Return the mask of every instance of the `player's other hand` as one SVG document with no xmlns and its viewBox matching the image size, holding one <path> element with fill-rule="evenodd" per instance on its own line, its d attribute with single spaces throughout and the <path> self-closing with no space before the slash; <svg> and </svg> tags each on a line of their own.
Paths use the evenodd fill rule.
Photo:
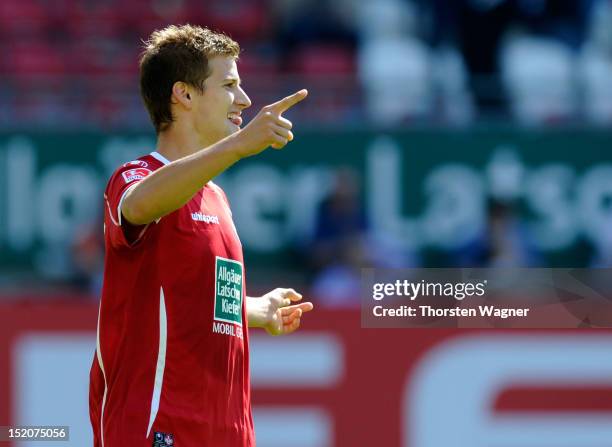
<svg viewBox="0 0 612 447">
<path fill-rule="evenodd" d="M 308 94 L 307 89 L 303 89 L 272 104 L 263 107 L 259 113 L 255 116 L 251 122 L 238 132 L 237 136 L 240 142 L 240 156 L 245 157 L 257 154 L 270 146 L 276 149 L 282 149 L 288 142 L 293 140 L 293 134 L 291 130 L 293 126 L 291 122 L 282 116 L 283 113 L 304 99 Z"/>
<path fill-rule="evenodd" d="M 301 318 L 304 312 L 310 312 L 313 308 L 313 304 L 309 302 L 297 303 L 302 300 L 302 295 L 298 293 L 293 289 L 277 288 L 270 292 L 260 298 L 265 307 L 264 322 L 263 327 L 270 335 L 284 335 L 289 334 L 298 329 L 301 323 Z"/>
</svg>

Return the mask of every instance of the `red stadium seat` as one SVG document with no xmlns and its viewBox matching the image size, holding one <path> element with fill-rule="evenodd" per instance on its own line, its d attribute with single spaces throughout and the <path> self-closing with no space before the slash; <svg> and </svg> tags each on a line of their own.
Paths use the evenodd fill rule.
<svg viewBox="0 0 612 447">
<path fill-rule="evenodd" d="M 0 3 L 0 32 L 5 40 L 11 40 L 23 36 L 39 36 L 43 34 L 47 27 L 49 21 L 47 16 L 43 7 L 33 0 L 2 0 Z"/>
<path fill-rule="evenodd" d="M 155 30 L 166 26 L 170 24 L 194 23 L 194 16 L 189 12 L 189 6 L 185 0 L 176 0 L 161 2 L 153 0 L 134 0 L 127 2 L 122 11 L 123 15 L 128 22 L 131 32 L 135 33 L 140 39 L 145 39 Z"/>
<path fill-rule="evenodd" d="M 269 27 L 269 22 L 265 7 L 260 0 L 237 0 L 230 2 L 226 0 L 210 0 L 205 2 L 201 1 L 192 1 L 191 11 L 200 23 L 215 30 L 221 30 L 229 35 L 233 38 L 243 42 L 246 40 L 253 39 L 264 34 Z"/>
<path fill-rule="evenodd" d="M 118 36 L 124 28 L 124 16 L 121 3 L 117 0 L 98 0 L 94 1 L 74 0 L 65 0 L 64 5 L 68 7 L 64 19 L 63 25 L 76 39 L 80 39 L 95 36 L 107 36 L 111 37 Z"/>
<path fill-rule="evenodd" d="M 87 40 L 74 42 L 70 49 L 70 54 L 68 62 L 70 73 L 78 75 L 94 76 L 112 74 L 115 66 L 117 62 L 117 58 L 122 49 L 122 44 L 118 41 L 110 39 Z"/>
<path fill-rule="evenodd" d="M 267 75 L 276 74 L 279 69 L 279 61 L 275 54 L 258 54 L 255 52 L 244 51 L 240 56 L 238 64 L 239 70 L 242 78 L 246 78 L 250 75 Z"/>
<path fill-rule="evenodd" d="M 39 75 L 61 75 L 65 73 L 66 69 L 65 61 L 62 52 L 54 46 L 47 43 L 43 40 L 32 42 L 16 42 L 9 44 L 5 50 L 5 67 L 6 71 L 16 76 Z"/>
<path fill-rule="evenodd" d="M 354 72 L 355 65 L 353 52 L 345 47 L 333 45 L 310 45 L 300 48 L 293 58 L 292 67 L 295 71 L 306 74 L 350 74 Z"/>
</svg>

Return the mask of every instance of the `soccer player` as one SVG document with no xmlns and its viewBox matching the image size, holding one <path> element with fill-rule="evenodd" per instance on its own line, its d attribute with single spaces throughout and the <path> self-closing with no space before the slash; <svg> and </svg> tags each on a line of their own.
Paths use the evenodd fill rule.
<svg viewBox="0 0 612 447">
<path fill-rule="evenodd" d="M 90 414 L 96 447 L 166 447 L 246 447 L 255 445 L 250 398 L 248 332 L 245 327 L 261 327 L 274 335 L 291 333 L 299 327 L 302 314 L 312 309 L 312 303 L 297 303 L 303 297 L 292 289 L 276 289 L 260 298 L 247 297 L 242 249 L 224 191 L 211 180 L 242 158 L 256 155 L 270 146 L 279 150 L 293 139 L 292 123 L 281 114 L 305 98 L 308 91 L 302 90 L 263 108 L 249 124 L 242 128 L 241 112 L 252 104 L 242 88 L 236 64 L 240 48 L 230 37 L 197 26 L 170 26 L 151 35 L 140 61 L 140 85 L 143 98 L 157 133 L 157 147 L 151 153 L 121 166 L 111 177 L 105 192 L 105 274 L 98 320 L 97 347 L 90 375 Z"/>
</svg>

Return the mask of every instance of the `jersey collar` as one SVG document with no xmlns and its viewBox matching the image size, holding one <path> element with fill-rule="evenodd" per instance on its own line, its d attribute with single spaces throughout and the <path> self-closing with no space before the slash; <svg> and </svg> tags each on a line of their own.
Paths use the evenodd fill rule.
<svg viewBox="0 0 612 447">
<path fill-rule="evenodd" d="M 170 162 L 169 160 L 162 155 L 160 154 L 156 151 L 155 151 L 151 153 L 150 154 L 150 155 L 161 162 L 165 165 L 169 164 Z M 214 185 L 214 184 L 211 179 L 210 181 L 205 184 L 207 185 Z"/>
<path fill-rule="evenodd" d="M 156 151 L 155 151 L 150 154 L 150 155 L 161 162 L 165 165 L 169 164 L 170 162 L 169 160 L 162 155 Z"/>
</svg>

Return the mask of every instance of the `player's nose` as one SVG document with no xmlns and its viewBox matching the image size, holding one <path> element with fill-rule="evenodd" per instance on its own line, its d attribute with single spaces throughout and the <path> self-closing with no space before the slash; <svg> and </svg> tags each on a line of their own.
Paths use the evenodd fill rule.
<svg viewBox="0 0 612 447">
<path fill-rule="evenodd" d="M 244 90 L 240 87 L 238 89 L 238 93 L 235 97 L 235 103 L 241 107 L 241 109 L 245 109 L 251 106 L 252 103 L 250 99 Z"/>
</svg>

